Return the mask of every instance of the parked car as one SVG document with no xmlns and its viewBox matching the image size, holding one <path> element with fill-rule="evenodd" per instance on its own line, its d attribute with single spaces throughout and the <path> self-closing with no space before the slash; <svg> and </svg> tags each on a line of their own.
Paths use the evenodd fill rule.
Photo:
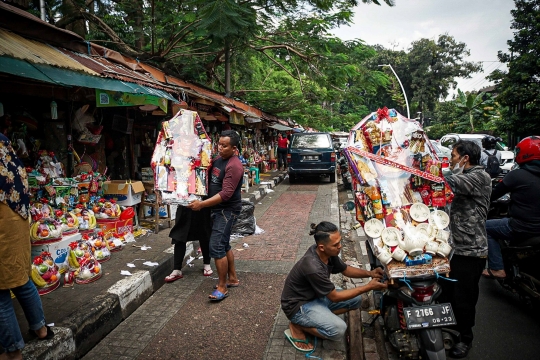
<svg viewBox="0 0 540 360">
<path fill-rule="evenodd" d="M 313 175 L 326 176 L 330 176 L 330 182 L 334 183 L 336 179 L 336 154 L 334 150 L 332 140 L 329 133 L 298 133 L 293 135 L 290 142 L 287 156 L 288 166 L 289 182 L 294 183 L 299 176 Z"/>
<path fill-rule="evenodd" d="M 451 149 L 456 142 L 461 139 L 466 140 L 470 140 L 476 142 L 483 150 L 482 143 L 483 138 L 489 135 L 483 134 L 456 134 L 452 133 L 444 136 L 440 139 L 440 144 L 450 149 Z M 500 166 L 504 173 L 509 172 L 514 164 L 514 159 L 515 155 L 512 151 L 508 151 L 508 148 L 502 143 L 498 142 L 496 145 L 496 149 L 501 153 L 501 162 Z"/>
</svg>

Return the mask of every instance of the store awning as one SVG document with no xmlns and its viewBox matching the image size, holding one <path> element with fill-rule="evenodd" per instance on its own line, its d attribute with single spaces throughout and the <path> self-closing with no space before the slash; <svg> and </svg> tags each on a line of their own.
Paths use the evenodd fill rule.
<svg viewBox="0 0 540 360">
<path fill-rule="evenodd" d="M 0 57 L 0 71 L 5 73 L 55 84 L 63 86 L 71 86 L 82 87 L 129 93 L 149 95 L 174 101 L 178 101 L 165 91 L 143 86 L 138 84 L 125 82 L 117 80 L 88 75 L 74 71 L 59 68 L 47 65 L 31 63 L 21 60 L 8 57 Z"/>
<path fill-rule="evenodd" d="M 259 118 L 250 116 L 246 116 L 245 119 L 246 122 L 254 124 L 252 123 L 260 123 L 262 120 Z"/>
<path fill-rule="evenodd" d="M 269 125 L 269 127 L 275 129 L 279 131 L 288 131 L 293 129 L 290 127 L 279 124 L 272 124 L 274 125 Z"/>
</svg>

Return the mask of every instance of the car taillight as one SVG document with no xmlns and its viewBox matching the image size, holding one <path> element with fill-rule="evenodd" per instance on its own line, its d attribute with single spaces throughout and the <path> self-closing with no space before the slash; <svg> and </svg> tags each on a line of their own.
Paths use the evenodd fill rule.
<svg viewBox="0 0 540 360">
<path fill-rule="evenodd" d="M 442 160 L 442 168 L 448 168 L 449 166 L 449 161 L 448 157 L 443 157 Z"/>
<path fill-rule="evenodd" d="M 335 152 L 332 152 L 331 155 L 331 162 L 335 162 L 336 158 L 336 156 Z"/>
<path fill-rule="evenodd" d="M 432 285 L 427 287 L 413 287 L 413 291 L 411 295 L 413 298 L 419 302 L 425 302 L 430 301 L 435 291 L 435 284 Z"/>
<path fill-rule="evenodd" d="M 291 154 L 287 154 L 287 162 L 290 163 L 291 161 Z"/>
</svg>

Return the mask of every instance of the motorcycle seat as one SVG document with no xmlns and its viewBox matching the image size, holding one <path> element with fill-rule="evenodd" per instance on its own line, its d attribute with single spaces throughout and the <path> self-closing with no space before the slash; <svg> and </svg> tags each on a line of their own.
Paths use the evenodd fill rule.
<svg viewBox="0 0 540 360">
<path fill-rule="evenodd" d="M 509 250 L 519 250 L 536 248 L 540 248 L 540 236 L 535 236 L 530 238 L 524 239 L 520 239 L 511 243 L 507 248 Z"/>
</svg>

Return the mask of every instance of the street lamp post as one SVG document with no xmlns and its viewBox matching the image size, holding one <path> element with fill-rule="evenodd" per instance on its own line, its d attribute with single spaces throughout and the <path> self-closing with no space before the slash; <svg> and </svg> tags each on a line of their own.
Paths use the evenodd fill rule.
<svg viewBox="0 0 540 360">
<path fill-rule="evenodd" d="M 392 66 L 389 64 L 385 64 L 381 65 L 377 65 L 380 67 L 386 67 L 384 66 L 390 67 L 390 68 L 397 79 L 401 87 L 406 102 L 407 112 L 407 118 L 411 119 L 410 118 L 410 113 L 408 101 L 407 96 L 405 92 L 404 88 L 401 81 L 397 74 L 394 70 Z"/>
</svg>

